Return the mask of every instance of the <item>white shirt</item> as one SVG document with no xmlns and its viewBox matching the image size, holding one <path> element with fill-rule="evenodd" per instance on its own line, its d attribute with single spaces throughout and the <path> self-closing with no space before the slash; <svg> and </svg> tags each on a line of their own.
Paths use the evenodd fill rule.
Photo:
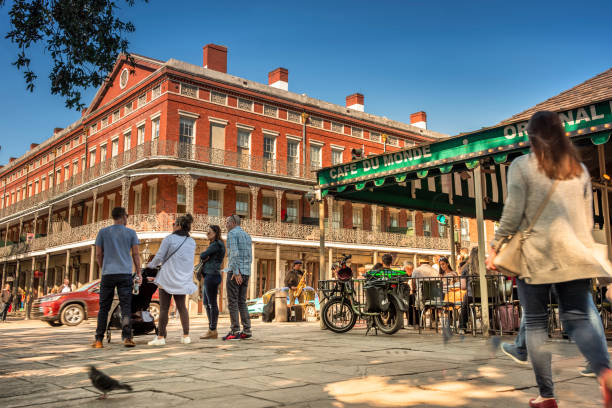
<svg viewBox="0 0 612 408">
<path fill-rule="evenodd" d="M 195 241 L 190 237 L 181 236 L 176 234 L 170 234 L 163 240 L 157 253 L 153 260 L 147 265 L 150 267 L 156 267 L 163 263 L 162 267 L 158 273 L 154 282 L 169 294 L 184 295 L 189 295 L 194 293 L 198 289 L 193 280 L 194 259 L 196 247 Z"/>
<path fill-rule="evenodd" d="M 64 285 L 62 288 L 61 292 L 59 293 L 68 293 L 72 291 L 71 287 L 68 285 L 69 286 Z"/>
</svg>

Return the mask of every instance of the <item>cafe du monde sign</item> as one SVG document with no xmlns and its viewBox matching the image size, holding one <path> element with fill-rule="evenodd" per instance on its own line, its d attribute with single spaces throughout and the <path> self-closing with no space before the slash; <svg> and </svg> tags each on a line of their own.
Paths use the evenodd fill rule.
<svg viewBox="0 0 612 408">
<path fill-rule="evenodd" d="M 527 121 L 497 127 L 484 129 L 480 131 L 451 138 L 430 144 L 376 156 L 320 170 L 318 174 L 319 185 L 323 187 L 382 176 L 400 173 L 404 171 L 421 171 L 432 166 L 444 167 L 445 163 L 476 158 L 481 154 L 488 154 L 492 152 L 499 152 L 503 153 L 513 149 L 526 148 L 527 136 Z M 593 133 L 605 130 L 602 126 L 612 124 L 612 101 L 607 101 L 570 110 L 559 112 L 559 117 L 569 135 Z"/>
</svg>

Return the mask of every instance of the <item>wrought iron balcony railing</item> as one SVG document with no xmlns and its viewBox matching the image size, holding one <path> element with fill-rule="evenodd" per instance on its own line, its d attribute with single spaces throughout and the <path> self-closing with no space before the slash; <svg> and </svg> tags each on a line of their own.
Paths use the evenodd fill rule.
<svg viewBox="0 0 612 408">
<path fill-rule="evenodd" d="M 0 218 L 25 210 L 66 193 L 74 188 L 86 183 L 94 181 L 107 174 L 142 160 L 152 158 L 161 158 L 180 159 L 251 171 L 264 174 L 294 177 L 315 181 L 315 168 L 281 160 L 273 160 L 256 156 L 247 156 L 238 152 L 229 151 L 166 140 L 153 140 L 141 144 L 107 159 L 103 162 L 87 168 L 67 179 L 39 193 L 12 204 L 0 210 Z"/>
<path fill-rule="evenodd" d="M 348 244 L 391 247 L 442 250 L 446 250 L 450 248 L 448 239 L 381 232 L 347 229 L 326 229 L 326 241 Z M 65 245 L 76 244 L 93 240 L 100 229 L 112 224 L 112 220 L 104 220 L 98 222 L 70 228 L 51 234 L 47 237 L 36 238 L 28 242 L 0 247 L 0 258 L 29 253 Z M 252 237 L 272 238 L 277 239 L 281 242 L 288 240 L 302 240 L 319 241 L 319 227 L 310 225 L 262 221 L 263 220 L 243 219 L 242 226 Z M 134 215 L 129 217 L 128 226 L 141 233 L 150 232 L 165 232 L 169 233 L 173 230 L 172 225 L 178 214 L 171 214 L 161 213 Z M 192 227 L 193 232 L 205 233 L 211 224 L 219 225 L 225 233 L 225 219 L 196 213 Z"/>
</svg>

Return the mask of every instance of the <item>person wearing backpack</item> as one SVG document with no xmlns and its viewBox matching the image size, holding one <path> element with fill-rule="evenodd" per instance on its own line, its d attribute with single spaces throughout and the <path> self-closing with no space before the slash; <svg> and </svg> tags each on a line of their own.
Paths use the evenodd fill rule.
<svg viewBox="0 0 612 408">
<path fill-rule="evenodd" d="M 158 326 L 158 335 L 152 340 L 148 342 L 149 345 L 162 346 L 166 344 L 168 317 L 172 297 L 179 313 L 183 334 L 181 341 L 182 345 L 191 343 L 189 332 L 189 316 L 186 304 L 186 297 L 196 291 L 197 287 L 193 281 L 193 264 L 196 247 L 195 240 L 189 236 L 193 219 L 189 213 L 176 219 L 173 233 L 164 238 L 157 253 L 153 259 L 147 266 L 151 268 L 161 267 L 155 278 L 147 278 L 159 286 L 160 312 Z"/>
</svg>

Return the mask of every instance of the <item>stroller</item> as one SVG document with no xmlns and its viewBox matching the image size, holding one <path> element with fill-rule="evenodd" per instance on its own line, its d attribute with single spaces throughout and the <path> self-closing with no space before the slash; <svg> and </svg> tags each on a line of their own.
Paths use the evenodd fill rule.
<svg viewBox="0 0 612 408">
<path fill-rule="evenodd" d="M 158 287 L 153 282 L 149 282 L 147 277 L 156 277 L 158 270 L 153 268 L 144 268 L 142 271 L 142 282 L 139 289 L 139 293 L 132 295 L 131 309 L 132 313 L 131 319 L 132 331 L 133 336 L 147 335 L 153 333 L 158 334 L 158 330 L 153 317 L 148 311 L 152 298 Z M 121 310 L 118 297 L 115 294 L 109 313 L 107 325 L 106 336 L 107 342 L 110 343 L 111 339 L 111 330 L 122 330 L 121 317 Z"/>
</svg>

